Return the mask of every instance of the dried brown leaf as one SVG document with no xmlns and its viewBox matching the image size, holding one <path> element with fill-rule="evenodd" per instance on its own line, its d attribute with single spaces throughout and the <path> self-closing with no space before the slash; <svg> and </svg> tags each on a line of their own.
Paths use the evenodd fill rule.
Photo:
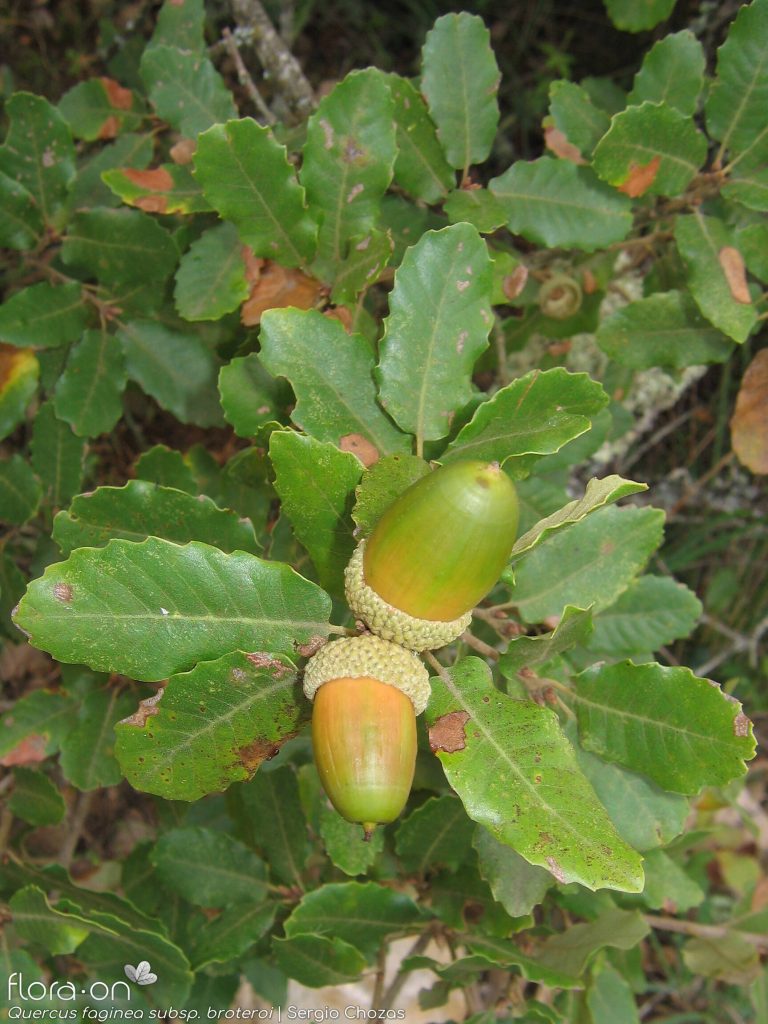
<svg viewBox="0 0 768 1024">
<path fill-rule="evenodd" d="M 751 304 L 752 301 L 747 282 L 745 265 L 743 257 L 739 250 L 730 246 L 721 248 L 718 254 L 718 260 L 725 276 L 732 296 L 735 301 L 744 304 Z"/>
<path fill-rule="evenodd" d="M 755 474 L 768 474 L 768 349 L 762 349 L 757 353 L 744 374 L 736 401 L 734 413 L 730 423 L 733 449 L 740 462 Z"/>
<path fill-rule="evenodd" d="M 657 175 L 661 162 L 661 157 L 657 156 L 644 165 L 631 162 L 627 176 L 624 182 L 617 186 L 619 192 L 623 193 L 632 198 L 641 197 L 651 187 Z"/>
</svg>

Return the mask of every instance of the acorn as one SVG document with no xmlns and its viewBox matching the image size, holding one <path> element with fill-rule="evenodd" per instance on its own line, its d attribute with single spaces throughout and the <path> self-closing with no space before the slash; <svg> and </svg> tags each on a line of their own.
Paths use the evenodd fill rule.
<svg viewBox="0 0 768 1024">
<path fill-rule="evenodd" d="M 332 641 L 310 659 L 304 674 L 304 693 L 313 701 L 312 738 L 315 762 L 323 786 L 334 807 L 347 821 L 362 823 L 365 838 L 369 839 L 377 824 L 390 822 L 399 816 L 408 798 L 413 779 L 417 749 L 416 716 L 425 708 L 430 692 L 428 671 L 413 653 L 372 634 Z"/>
<path fill-rule="evenodd" d="M 519 509 L 515 487 L 496 462 L 464 461 L 441 466 L 409 487 L 384 513 L 367 540 L 360 541 L 345 572 L 345 593 L 351 609 L 374 634 L 415 651 L 435 649 L 453 641 L 470 626 L 471 610 L 493 588 L 509 559 L 517 529 Z"/>
</svg>

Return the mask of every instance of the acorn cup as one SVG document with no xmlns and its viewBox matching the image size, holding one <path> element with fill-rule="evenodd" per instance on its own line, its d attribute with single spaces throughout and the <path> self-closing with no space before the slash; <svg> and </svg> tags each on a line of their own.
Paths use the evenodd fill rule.
<svg viewBox="0 0 768 1024">
<path fill-rule="evenodd" d="M 345 592 L 351 610 L 374 634 L 415 651 L 438 648 L 456 639 L 470 625 L 472 608 L 492 589 L 508 561 L 516 535 L 519 509 L 515 487 L 496 462 L 465 461 L 448 464 L 423 477 L 398 497 L 382 516 L 367 540 L 360 541 L 345 572 Z"/>
<path fill-rule="evenodd" d="M 362 823 L 365 838 L 369 840 L 377 823 L 388 823 L 399 816 L 408 798 L 413 779 L 417 749 L 415 716 L 426 707 L 430 690 L 428 672 L 414 654 L 375 636 L 365 635 L 329 642 L 308 662 L 304 677 L 304 693 L 313 701 L 312 738 L 315 762 L 323 786 L 334 807 L 347 821 Z"/>
</svg>

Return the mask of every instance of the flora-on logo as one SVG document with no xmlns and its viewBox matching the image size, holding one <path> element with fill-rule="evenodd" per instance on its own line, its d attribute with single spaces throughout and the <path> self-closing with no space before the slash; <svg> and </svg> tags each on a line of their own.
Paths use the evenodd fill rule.
<svg viewBox="0 0 768 1024">
<path fill-rule="evenodd" d="M 150 965 L 148 961 L 142 961 L 135 967 L 129 964 L 124 965 L 124 971 L 126 975 L 131 981 L 143 986 L 154 984 L 157 980 L 157 975 L 151 971 Z"/>
</svg>

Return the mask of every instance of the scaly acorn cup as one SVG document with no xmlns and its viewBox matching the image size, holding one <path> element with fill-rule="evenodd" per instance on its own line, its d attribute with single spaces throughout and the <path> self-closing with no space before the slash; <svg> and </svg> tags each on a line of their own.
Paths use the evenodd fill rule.
<svg viewBox="0 0 768 1024">
<path fill-rule="evenodd" d="M 345 593 L 351 609 L 376 635 L 416 651 L 438 648 L 456 639 L 470 625 L 472 608 L 493 588 L 507 562 L 516 536 L 519 510 L 515 488 L 498 464 L 467 460 L 438 468 L 412 485 L 385 511 L 368 539 L 360 542 L 345 572 Z"/>
<path fill-rule="evenodd" d="M 412 785 L 417 748 L 415 716 L 426 707 L 430 691 L 428 671 L 414 654 L 373 635 L 336 640 L 327 644 L 308 662 L 304 676 L 304 693 L 313 702 L 312 737 L 315 761 L 322 784 L 334 807 L 348 821 L 361 823 L 367 840 L 378 823 L 387 823 L 398 817 L 406 802 Z"/>
</svg>

